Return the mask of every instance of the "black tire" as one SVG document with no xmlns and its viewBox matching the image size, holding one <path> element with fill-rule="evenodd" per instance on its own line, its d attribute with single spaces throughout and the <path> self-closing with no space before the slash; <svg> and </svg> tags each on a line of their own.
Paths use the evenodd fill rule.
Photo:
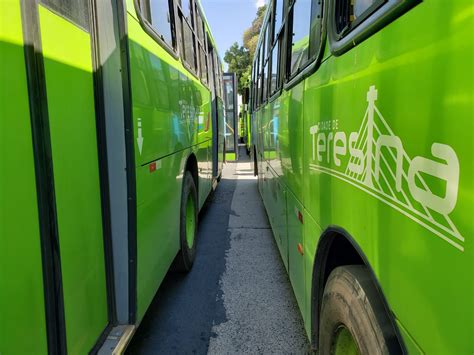
<svg viewBox="0 0 474 355">
<path fill-rule="evenodd" d="M 323 355 L 336 353 L 336 344 L 341 345 L 341 339 L 352 336 L 352 340 L 345 343 L 356 345 L 358 354 L 389 354 L 388 340 L 384 331 L 391 327 L 391 323 L 384 314 L 384 307 L 368 268 L 359 264 L 335 268 L 330 275 L 323 294 L 319 332 L 319 353 Z M 339 353 L 348 353 L 351 351 L 339 349 Z"/>
<path fill-rule="evenodd" d="M 198 200 L 197 191 L 194 180 L 190 172 L 186 170 L 183 181 L 180 210 L 180 250 L 174 262 L 174 270 L 181 272 L 187 272 L 191 270 L 195 259 L 196 251 L 196 240 L 198 220 Z M 187 236 L 187 204 L 189 198 L 192 198 L 194 205 L 194 239 L 192 246 L 188 245 Z"/>
</svg>

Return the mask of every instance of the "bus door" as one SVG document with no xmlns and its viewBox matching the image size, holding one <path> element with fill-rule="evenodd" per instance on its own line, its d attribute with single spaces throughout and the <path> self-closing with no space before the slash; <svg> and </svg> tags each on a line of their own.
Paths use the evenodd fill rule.
<svg viewBox="0 0 474 355">
<path fill-rule="evenodd" d="M 22 12 L 19 0 L 0 1 L 0 163 L 0 324 L 0 354 L 47 354 L 48 349 L 47 345 L 44 294 L 48 291 L 43 282 L 41 238 L 36 187 L 35 164 L 30 115 L 25 54 L 26 42 L 23 36 L 22 23 Z"/>
<path fill-rule="evenodd" d="M 43 138 L 50 147 L 50 163 L 54 188 L 51 200 L 55 206 L 56 248 L 55 254 L 58 260 L 56 265 L 57 287 L 60 292 L 58 307 L 59 336 L 70 354 L 88 353 L 96 344 L 109 323 L 102 201 L 101 176 L 99 166 L 99 155 L 94 82 L 91 15 L 93 0 L 40 0 L 29 2 L 36 12 L 36 24 L 38 28 L 38 47 L 34 49 L 42 54 L 43 88 L 43 98 L 49 130 Z"/>
</svg>

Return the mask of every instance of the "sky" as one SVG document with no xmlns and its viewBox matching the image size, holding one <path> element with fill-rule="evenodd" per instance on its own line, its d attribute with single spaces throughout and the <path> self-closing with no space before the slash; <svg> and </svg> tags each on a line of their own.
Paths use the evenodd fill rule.
<svg viewBox="0 0 474 355">
<path fill-rule="evenodd" d="M 265 0 L 200 0 L 215 40 L 222 60 L 227 49 L 236 41 L 242 46 L 242 39 L 244 31 L 249 27 L 256 15 L 257 8 L 265 4 Z M 228 69 L 226 63 L 224 68 Z"/>
</svg>

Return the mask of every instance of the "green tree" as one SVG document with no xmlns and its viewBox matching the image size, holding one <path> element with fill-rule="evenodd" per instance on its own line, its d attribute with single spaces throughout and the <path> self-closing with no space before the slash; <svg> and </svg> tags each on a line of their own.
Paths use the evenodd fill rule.
<svg viewBox="0 0 474 355">
<path fill-rule="evenodd" d="M 228 65 L 228 71 L 236 73 L 238 82 L 238 90 L 239 94 L 243 94 L 245 88 L 250 87 L 251 71 L 251 67 L 256 48 L 266 9 L 266 5 L 259 8 L 257 11 L 256 17 L 249 28 L 244 31 L 243 38 L 243 46 L 240 46 L 236 41 L 225 53 L 224 60 Z"/>
<path fill-rule="evenodd" d="M 238 93 L 243 94 L 245 86 L 241 79 L 251 65 L 250 55 L 247 49 L 235 42 L 226 52 L 224 57 L 224 61 L 228 64 L 228 71 L 236 74 L 238 82 Z"/>
<path fill-rule="evenodd" d="M 244 32 L 243 36 L 243 40 L 244 46 L 249 52 L 252 59 L 255 54 L 257 44 L 259 36 L 263 23 L 264 17 L 267 7 L 266 5 L 258 8 L 257 12 L 256 17 L 253 21 L 251 26 Z"/>
</svg>

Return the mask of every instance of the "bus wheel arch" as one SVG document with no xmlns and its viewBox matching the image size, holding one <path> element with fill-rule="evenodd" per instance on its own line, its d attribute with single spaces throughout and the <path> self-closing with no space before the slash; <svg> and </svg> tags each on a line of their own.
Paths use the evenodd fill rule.
<svg viewBox="0 0 474 355">
<path fill-rule="evenodd" d="M 323 296 L 325 287 L 331 273 L 335 269 L 342 266 L 358 265 L 364 266 L 368 269 L 374 286 L 374 291 L 368 297 L 377 297 L 379 302 L 383 304 L 384 311 L 377 314 L 378 322 L 385 324 L 383 330 L 390 353 L 407 353 L 403 340 L 396 324 L 394 316 L 383 293 L 382 289 L 368 260 L 362 250 L 352 236 L 342 228 L 335 226 L 329 226 L 322 234 L 319 240 L 314 261 L 312 277 L 311 304 L 311 345 L 316 349 L 319 345 L 319 337 L 321 312 Z"/>
<path fill-rule="evenodd" d="M 188 157 L 186 161 L 184 170 L 183 172 L 183 176 L 185 175 L 186 171 L 188 171 L 192 174 L 197 192 L 199 197 L 199 181 L 198 166 L 197 159 L 194 153 L 191 153 Z"/>
</svg>

